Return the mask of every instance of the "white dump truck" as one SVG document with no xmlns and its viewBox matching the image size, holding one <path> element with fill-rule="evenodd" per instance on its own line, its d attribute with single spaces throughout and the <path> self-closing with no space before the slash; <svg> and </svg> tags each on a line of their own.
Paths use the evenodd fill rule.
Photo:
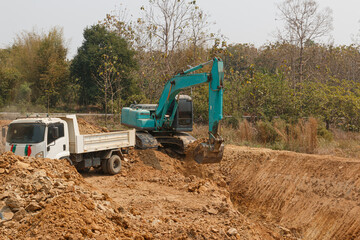
<svg viewBox="0 0 360 240">
<path fill-rule="evenodd" d="M 23 118 L 12 121 L 9 125 L 6 136 L 6 151 L 13 151 L 16 155 L 58 159 L 66 159 L 78 169 L 85 171 L 93 167 L 101 167 L 104 172 L 110 174 L 116 174 L 120 172 L 121 166 L 121 160 L 124 159 L 123 154 L 127 152 L 129 148 L 135 146 L 135 130 L 130 130 L 82 135 L 80 134 L 76 115 L 67 115 L 62 117 L 30 118 Z M 1 134 L 5 137 L 5 129 L 3 129 Z"/>
</svg>

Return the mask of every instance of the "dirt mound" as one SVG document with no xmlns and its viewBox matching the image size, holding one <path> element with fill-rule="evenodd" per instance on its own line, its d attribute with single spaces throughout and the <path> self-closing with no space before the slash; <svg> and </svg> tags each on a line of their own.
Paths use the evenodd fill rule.
<svg viewBox="0 0 360 240">
<path fill-rule="evenodd" d="M 65 160 L 38 159 L 16 156 L 10 152 L 0 155 L 0 218 L 0 239 L 26 239 L 30 238 L 45 239 L 76 239 L 93 238 L 110 239 L 141 236 L 142 235 L 125 230 L 127 224 L 123 215 L 119 213 L 118 206 L 106 195 L 86 184 L 81 175 Z"/>
<path fill-rule="evenodd" d="M 5 138 L 2 137 L 2 134 L 0 134 L 0 153 L 3 153 L 5 150 L 5 140 L 6 142 Z M 6 126 L 9 124 L 10 124 L 11 120 L 0 120 L 0 131 L 2 131 L 2 129 L 4 126 L 6 130 L 7 128 Z"/>
<path fill-rule="evenodd" d="M 5 125 L 11 124 L 9 123 L 13 120 L 0 120 L 0 127 L 7 126 Z"/>
<path fill-rule="evenodd" d="M 96 125 L 92 124 L 88 122 L 83 119 L 79 118 L 77 118 L 77 120 L 79 128 L 80 134 L 91 134 L 98 133 L 109 132 L 109 130 L 108 129 L 104 127 L 100 127 Z"/>
<path fill-rule="evenodd" d="M 267 222 L 274 226 L 279 225 L 286 228 L 293 237 L 304 239 L 360 239 L 360 160 L 356 159 L 336 158 L 338 157 L 313 155 L 282 151 L 275 151 L 264 149 L 253 149 L 230 145 L 226 148 L 221 170 L 229 184 L 229 188 L 232 199 L 242 213 L 246 213 L 251 218 Z"/>
</svg>

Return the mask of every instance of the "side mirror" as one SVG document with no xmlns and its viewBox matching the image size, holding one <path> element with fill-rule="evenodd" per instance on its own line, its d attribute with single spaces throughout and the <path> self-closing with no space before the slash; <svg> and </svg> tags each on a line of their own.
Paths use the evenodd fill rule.
<svg viewBox="0 0 360 240">
<path fill-rule="evenodd" d="M 54 127 L 53 126 L 52 131 L 51 133 L 53 138 L 56 139 L 59 137 L 59 128 L 58 127 Z"/>
<path fill-rule="evenodd" d="M 6 134 L 6 130 L 4 126 L 2 129 L 2 138 L 5 138 Z"/>
</svg>

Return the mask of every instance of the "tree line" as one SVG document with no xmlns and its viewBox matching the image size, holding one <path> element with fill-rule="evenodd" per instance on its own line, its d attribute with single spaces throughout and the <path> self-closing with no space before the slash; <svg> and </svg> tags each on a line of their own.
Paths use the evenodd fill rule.
<svg viewBox="0 0 360 240">
<path fill-rule="evenodd" d="M 360 59 L 359 44 L 336 46 L 332 44 L 324 44 L 319 41 L 332 32 L 332 14 L 330 9 L 321 9 L 316 0 L 286 0 L 278 5 L 278 16 L 284 23 L 284 28 L 279 30 L 275 40 L 260 47 L 241 43 L 228 45 L 225 37 L 218 33 L 211 33 L 211 17 L 202 10 L 195 1 L 175 0 L 150 0 L 148 6 L 142 7 L 142 16 L 135 20 L 128 19 L 128 10 L 124 9 L 109 14 L 97 24 L 88 27 L 83 31 L 84 40 L 73 60 L 67 60 L 67 49 L 61 28 L 53 28 L 47 33 L 26 32 L 19 34 L 11 46 L 0 50 L 0 106 L 4 108 L 13 105 L 31 112 L 34 107 L 55 111 L 85 111 L 94 110 L 109 113 L 119 113 L 122 107 L 135 102 L 156 103 L 167 80 L 177 73 L 217 56 L 224 60 L 225 71 L 224 114 L 238 119 L 245 116 L 255 119 L 271 120 L 279 117 L 287 121 L 296 121 L 300 118 L 313 116 L 323 121 L 328 125 L 337 124 L 349 130 L 360 130 Z M 203 86 L 184 91 L 193 97 L 196 119 L 204 122 L 207 118 L 207 89 Z"/>
</svg>

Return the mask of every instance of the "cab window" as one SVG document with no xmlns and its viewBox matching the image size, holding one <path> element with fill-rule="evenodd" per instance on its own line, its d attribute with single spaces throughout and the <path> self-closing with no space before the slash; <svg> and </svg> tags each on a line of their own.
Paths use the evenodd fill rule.
<svg viewBox="0 0 360 240">
<path fill-rule="evenodd" d="M 53 142 L 57 139 L 63 137 L 64 137 L 64 124 L 62 123 L 56 123 L 52 124 L 49 124 L 48 127 L 48 134 L 47 143 L 49 144 Z M 53 132 L 54 132 L 53 128 L 57 127 L 58 129 L 59 134 L 56 139 L 55 137 L 57 136 L 53 136 Z"/>
</svg>

